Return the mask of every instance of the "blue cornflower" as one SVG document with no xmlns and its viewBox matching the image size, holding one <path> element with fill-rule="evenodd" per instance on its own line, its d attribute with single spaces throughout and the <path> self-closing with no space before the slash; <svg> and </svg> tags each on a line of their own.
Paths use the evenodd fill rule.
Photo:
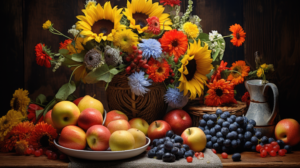
<svg viewBox="0 0 300 168">
<path fill-rule="evenodd" d="M 139 48 L 144 52 L 142 54 L 143 58 L 149 59 L 151 56 L 155 59 L 157 60 L 157 59 L 161 57 L 162 51 L 161 45 L 157 40 L 153 39 L 142 39 L 142 42 L 144 43 L 140 43 L 138 44 Z"/>
<path fill-rule="evenodd" d="M 180 108 L 186 105 L 187 103 L 189 98 L 188 97 L 183 95 L 183 92 L 180 92 L 178 88 L 168 88 L 168 91 L 167 89 L 165 96 L 164 94 L 164 99 L 166 103 L 168 103 L 169 106 L 175 108 Z"/>
<path fill-rule="evenodd" d="M 130 86 L 131 90 L 134 94 L 138 96 L 142 96 L 150 90 L 147 88 L 146 87 L 151 85 L 152 80 L 146 79 L 144 76 L 144 72 L 142 71 L 138 72 L 136 72 L 131 74 L 128 78 L 128 85 Z"/>
</svg>

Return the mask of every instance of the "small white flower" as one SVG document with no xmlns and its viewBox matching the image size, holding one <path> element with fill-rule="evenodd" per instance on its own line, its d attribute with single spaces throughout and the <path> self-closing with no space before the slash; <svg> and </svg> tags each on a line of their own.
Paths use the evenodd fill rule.
<svg viewBox="0 0 300 168">
<path fill-rule="evenodd" d="M 211 48 L 214 48 L 216 46 L 213 44 L 211 44 Z"/>
<path fill-rule="evenodd" d="M 221 39 L 222 37 L 221 33 L 220 35 L 219 33 L 217 36 L 218 39 Z"/>
<path fill-rule="evenodd" d="M 218 36 L 218 31 L 214 30 L 213 29 L 212 34 L 216 36 L 217 34 Z"/>
<path fill-rule="evenodd" d="M 216 50 L 214 49 L 211 51 L 216 52 Z"/>
<path fill-rule="evenodd" d="M 222 46 L 225 46 L 225 43 L 222 43 Z"/>
<path fill-rule="evenodd" d="M 210 33 L 209 34 L 209 40 L 212 41 L 214 40 L 214 35 Z"/>
</svg>

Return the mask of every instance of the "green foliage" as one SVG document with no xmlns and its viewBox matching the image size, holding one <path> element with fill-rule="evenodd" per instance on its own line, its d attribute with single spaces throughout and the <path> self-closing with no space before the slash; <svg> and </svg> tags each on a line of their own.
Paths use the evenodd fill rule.
<svg viewBox="0 0 300 168">
<path fill-rule="evenodd" d="M 59 90 L 55 96 L 56 99 L 60 101 L 65 100 L 76 90 L 76 86 L 74 82 L 74 81 L 69 82 L 71 83 L 67 83 L 62 86 Z"/>
<path fill-rule="evenodd" d="M 39 94 L 36 99 L 36 103 L 43 105 L 46 101 L 47 102 L 46 96 L 43 94 Z"/>
<path fill-rule="evenodd" d="M 39 117 L 40 118 L 44 111 L 44 109 L 40 109 L 42 110 L 37 110 L 35 111 L 36 115 L 36 119 L 38 122 Z"/>
<path fill-rule="evenodd" d="M 73 54 L 71 55 L 71 59 L 74 61 L 79 62 L 83 62 L 84 61 L 84 57 L 86 53 L 86 52 L 84 49 L 81 53 Z"/>
<path fill-rule="evenodd" d="M 115 75 L 119 73 L 120 71 L 115 68 L 108 68 L 110 67 L 106 64 L 103 65 L 95 70 L 88 73 L 85 78 L 85 81 L 90 84 L 96 83 L 100 81 L 104 81 L 108 83 L 111 81 L 114 76 Z"/>
</svg>

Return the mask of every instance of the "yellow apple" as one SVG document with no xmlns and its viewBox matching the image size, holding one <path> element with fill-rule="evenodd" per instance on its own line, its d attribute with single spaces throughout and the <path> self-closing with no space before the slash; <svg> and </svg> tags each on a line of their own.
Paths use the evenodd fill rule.
<svg viewBox="0 0 300 168">
<path fill-rule="evenodd" d="M 191 127 L 184 130 L 181 136 L 183 139 L 183 143 L 188 145 L 190 148 L 192 150 L 196 152 L 201 152 L 206 147 L 206 143 L 207 141 L 206 136 L 203 131 L 200 128 L 196 127 Z"/>
<path fill-rule="evenodd" d="M 119 120 L 115 120 L 110 122 L 107 126 L 107 127 L 111 133 L 112 133 L 118 130 L 127 130 L 131 128 L 129 123 L 128 122 L 128 121 L 121 119 Z"/>
<path fill-rule="evenodd" d="M 78 107 L 80 111 L 81 112 L 87 108 L 93 108 L 99 111 L 103 116 L 104 111 L 103 104 L 98 100 L 88 95 L 84 96 L 78 104 Z"/>
<path fill-rule="evenodd" d="M 148 131 L 149 125 L 144 119 L 140 118 L 134 118 L 130 120 L 129 123 L 131 127 L 131 128 L 135 128 L 140 130 L 141 131 L 142 131 L 146 136 Z"/>
<path fill-rule="evenodd" d="M 106 115 L 105 125 L 104 123 L 105 127 L 106 126 L 112 121 L 116 120 L 123 119 L 128 121 L 128 119 L 127 115 L 120 111 L 116 110 L 111 110 L 113 111 L 109 111 Z"/>
<path fill-rule="evenodd" d="M 58 103 L 53 107 L 51 117 L 55 128 L 59 130 L 66 126 L 71 125 L 76 125 L 80 114 L 80 110 L 78 108 L 73 102 L 67 101 L 62 101 Z"/>
<path fill-rule="evenodd" d="M 118 131 L 114 131 L 116 132 L 112 133 L 109 139 L 109 146 L 112 151 L 116 151 L 129 150 L 134 149 L 135 140 L 133 136 L 130 132 L 124 130 L 120 130 Z"/>
<path fill-rule="evenodd" d="M 131 128 L 128 130 L 127 131 L 132 134 L 135 140 L 134 148 L 138 148 L 144 146 L 146 143 L 146 137 L 144 133 L 138 129 L 134 128 Z"/>
</svg>

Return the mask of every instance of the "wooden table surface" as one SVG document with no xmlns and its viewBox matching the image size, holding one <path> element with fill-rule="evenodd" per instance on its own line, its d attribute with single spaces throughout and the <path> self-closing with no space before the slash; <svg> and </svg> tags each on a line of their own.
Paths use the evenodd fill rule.
<svg viewBox="0 0 300 168">
<path fill-rule="evenodd" d="M 228 159 L 222 159 L 221 154 L 217 154 L 223 163 L 223 167 L 239 168 L 242 167 L 270 167 L 274 168 L 278 167 L 282 167 L 286 168 L 291 167 L 295 167 L 300 168 L 300 151 L 295 151 L 290 154 L 286 154 L 286 156 L 278 156 L 274 157 L 268 156 L 265 158 L 260 157 L 259 153 L 253 152 L 243 152 L 241 155 L 241 161 L 237 162 L 233 162 L 231 158 L 232 155 L 228 155 Z M 49 160 L 46 156 L 34 157 L 33 155 L 29 156 L 20 156 L 13 153 L 0 153 L 0 167 L 35 167 L 33 168 L 42 167 L 68 168 L 68 162 L 59 160 Z"/>
</svg>

